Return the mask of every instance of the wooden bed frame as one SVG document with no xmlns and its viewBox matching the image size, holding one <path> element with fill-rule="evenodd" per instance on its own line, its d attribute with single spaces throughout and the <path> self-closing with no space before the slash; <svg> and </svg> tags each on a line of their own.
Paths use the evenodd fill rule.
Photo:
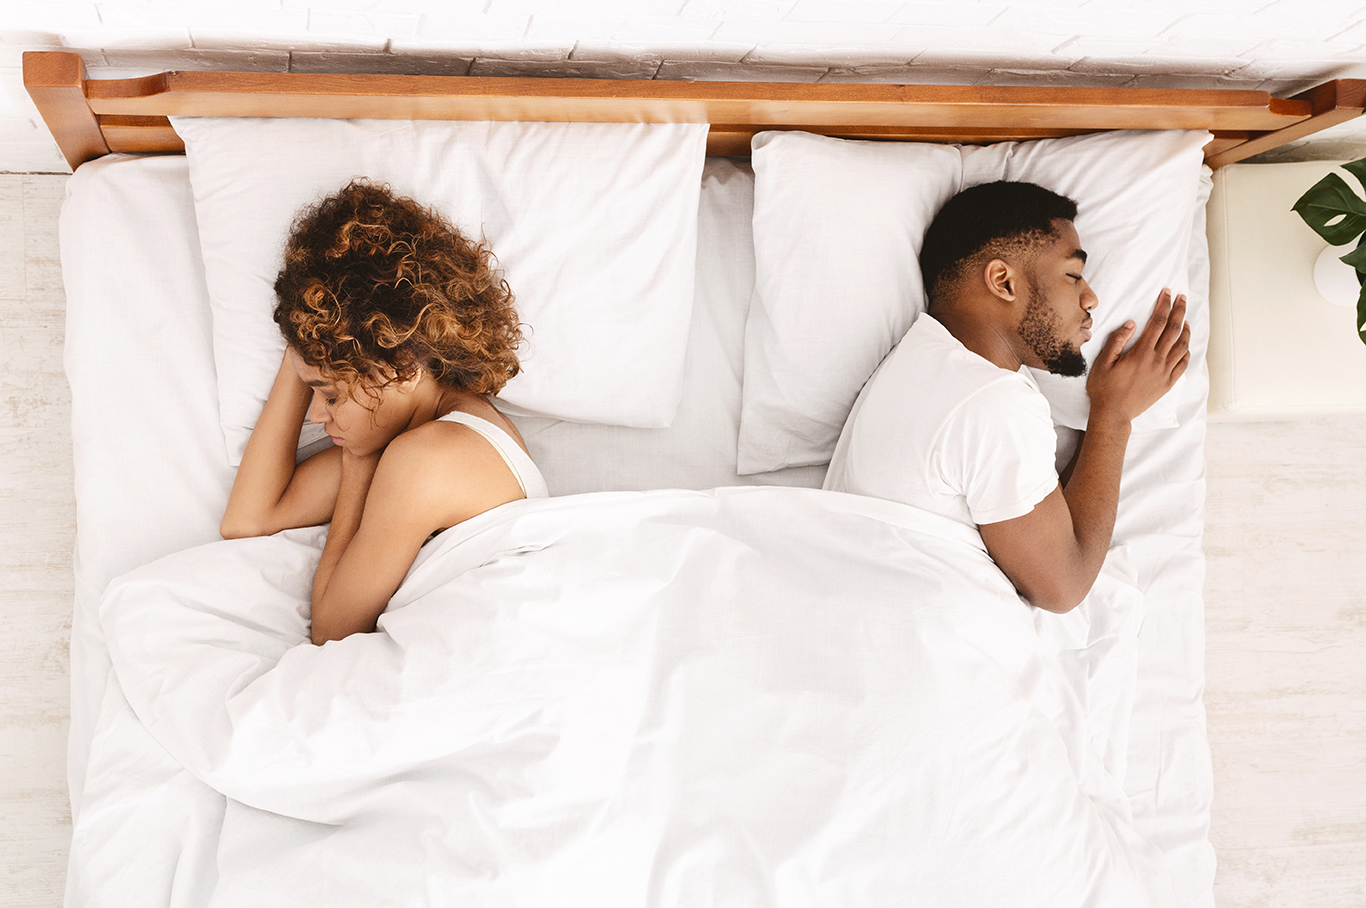
<svg viewBox="0 0 1366 908">
<path fill-rule="evenodd" d="M 184 149 L 167 116 L 223 116 L 623 122 L 709 122 L 708 154 L 748 155 L 750 138 L 761 129 L 793 129 L 848 138 L 978 143 L 1069 135 L 1112 129 L 1200 128 L 1215 134 L 1206 151 L 1206 162 L 1214 168 L 1272 149 L 1360 115 L 1366 102 L 1366 80 L 1338 79 L 1283 100 L 1261 91 L 1058 88 L 861 84 L 833 84 L 301 74 L 174 71 L 130 79 L 90 80 L 79 53 L 27 51 L 23 56 L 24 83 L 71 168 L 110 152 L 179 153 Z"/>
</svg>

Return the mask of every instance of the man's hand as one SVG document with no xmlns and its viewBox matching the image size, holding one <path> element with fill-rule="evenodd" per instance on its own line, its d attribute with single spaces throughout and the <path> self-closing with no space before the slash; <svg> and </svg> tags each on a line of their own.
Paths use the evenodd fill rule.
<svg viewBox="0 0 1366 908">
<path fill-rule="evenodd" d="M 1189 365 L 1190 327 L 1185 321 L 1186 297 L 1179 294 L 1173 303 L 1170 291 L 1165 288 L 1159 295 L 1152 314 L 1138 339 L 1128 351 L 1122 350 L 1133 334 L 1136 326 L 1131 320 L 1111 335 L 1093 366 L 1087 383 L 1092 415 L 1108 416 L 1130 422 L 1157 401 L 1176 383 Z"/>
<path fill-rule="evenodd" d="M 1186 299 L 1163 290 L 1141 335 L 1131 349 L 1121 352 L 1136 328 L 1132 321 L 1112 334 L 1093 367 L 1086 387 L 1092 403 L 1088 426 L 1066 484 L 1054 490 L 1027 515 L 978 528 L 989 553 L 1023 595 L 1037 607 L 1064 613 L 1082 601 L 1096 579 L 1111 541 L 1116 515 L 1121 473 L 1132 420 L 1147 409 L 1174 385 L 1189 365 L 1189 327 L 1185 322 Z"/>
</svg>

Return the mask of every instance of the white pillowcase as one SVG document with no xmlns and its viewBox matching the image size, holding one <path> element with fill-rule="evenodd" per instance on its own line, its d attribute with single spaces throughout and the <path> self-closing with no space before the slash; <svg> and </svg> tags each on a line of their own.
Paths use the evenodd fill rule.
<svg viewBox="0 0 1366 908">
<path fill-rule="evenodd" d="M 849 141 L 795 132 L 762 132 L 752 139 L 752 162 L 755 174 L 754 243 L 756 262 L 755 290 L 746 327 L 743 394 L 737 468 L 742 475 L 829 461 L 846 417 L 864 383 L 923 308 L 923 290 L 918 258 L 925 230 L 933 216 L 961 187 L 961 158 L 957 147 L 931 144 Z"/>
<path fill-rule="evenodd" d="M 736 460 L 742 389 L 745 324 L 754 286 L 752 237 L 753 175 L 747 164 L 711 156 L 704 167 L 699 209 L 695 300 L 680 403 L 671 426 L 663 429 L 647 429 L 520 417 L 513 418 L 553 496 L 587 492 L 681 488 L 708 489 L 720 486 L 762 484 L 819 488 L 825 472 L 823 466 L 808 466 L 743 477 L 737 475 Z"/>
<path fill-rule="evenodd" d="M 1188 265 L 1192 226 L 1200 192 L 1204 146 L 1211 136 L 1206 131 L 1123 131 L 1065 138 L 962 147 L 965 187 L 1001 179 L 1032 182 L 1078 201 L 1076 228 L 1088 258 L 1084 272 L 1100 303 L 1093 313 L 1092 339 L 1082 346 L 1082 352 L 1091 363 L 1113 331 L 1132 318 L 1141 332 L 1163 287 L 1184 293 L 1189 286 Z M 1033 373 L 1050 403 L 1055 424 L 1085 430 L 1089 411 L 1084 378 L 1066 378 L 1035 369 Z M 1175 388 L 1135 421 L 1134 430 L 1175 427 L 1180 390 Z"/>
<path fill-rule="evenodd" d="M 298 210 L 362 175 L 391 185 L 394 191 L 440 211 L 468 236 L 486 236 L 515 295 L 527 339 L 520 351 L 523 370 L 499 395 L 509 411 L 580 421 L 644 427 L 669 426 L 679 401 L 693 298 L 697 208 L 707 129 L 706 124 L 631 124 L 175 118 L 174 126 L 185 142 L 211 304 L 221 417 L 230 461 L 237 464 L 279 367 L 284 346 L 272 318 L 273 286 L 290 226 Z"/>
<path fill-rule="evenodd" d="M 1089 256 L 1086 275 L 1100 298 L 1092 339 L 1083 349 L 1089 360 L 1124 319 L 1134 318 L 1142 327 L 1162 286 L 1184 291 L 1191 229 L 1207 131 L 1128 131 L 976 147 L 849 141 L 792 133 L 761 133 L 754 138 L 756 289 L 747 329 L 744 396 L 738 458 L 742 474 L 828 461 L 859 390 L 925 305 L 918 259 L 924 232 L 943 203 L 963 187 L 1004 179 L 1033 182 L 1077 199 L 1077 230 Z M 1084 429 L 1089 408 L 1084 381 L 1036 373 L 1057 424 Z M 1135 429 L 1174 426 L 1177 394 L 1169 394 L 1135 422 Z"/>
</svg>

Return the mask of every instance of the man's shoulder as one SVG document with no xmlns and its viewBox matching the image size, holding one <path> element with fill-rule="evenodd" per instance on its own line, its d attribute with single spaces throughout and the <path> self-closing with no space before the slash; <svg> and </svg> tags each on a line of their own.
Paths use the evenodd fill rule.
<svg viewBox="0 0 1366 908">
<path fill-rule="evenodd" d="M 917 387 L 919 391 L 912 409 L 935 425 L 936 434 L 956 425 L 972 434 L 989 435 L 999 431 L 1011 432 L 1006 426 L 1031 422 L 1052 432 L 1049 403 L 1027 370 L 1013 371 L 1002 368 L 967 348 L 942 325 L 928 316 L 921 317 L 929 323 L 915 336 L 906 336 L 912 343 L 904 352 L 905 364 L 901 384 L 903 388 Z"/>
<path fill-rule="evenodd" d="M 886 359 L 868 383 L 850 415 L 845 433 L 852 445 L 920 452 L 925 456 L 944 440 L 945 431 L 954 436 L 986 437 L 995 431 L 989 423 L 1046 422 L 1052 427 L 1047 402 L 1026 376 L 1000 368 L 967 349 L 940 325 L 922 326 L 923 315 L 898 345 Z"/>
<path fill-rule="evenodd" d="M 970 350 L 930 315 L 922 314 L 889 356 L 888 371 L 907 392 L 915 385 L 927 392 L 916 397 L 928 403 L 952 406 L 985 391 L 995 389 L 1007 394 L 1031 391 L 1038 393 L 1037 387 L 1026 376 L 1003 369 Z"/>
<path fill-rule="evenodd" d="M 825 487 L 902 501 L 974 526 L 965 493 L 982 471 L 968 468 L 967 461 L 993 462 L 1018 448 L 1042 452 L 1047 448 L 1047 465 L 1051 469 L 1052 424 L 1045 398 L 1025 375 L 1003 369 L 967 349 L 943 327 L 921 317 L 881 366 L 855 404 L 832 460 Z"/>
<path fill-rule="evenodd" d="M 975 374 L 978 383 L 962 388 L 953 411 L 958 419 L 973 418 L 978 420 L 1007 422 L 1030 421 L 1045 425 L 1051 430 L 1052 425 L 1050 408 L 1047 400 L 1034 382 L 1024 374 L 998 369 L 995 375 Z"/>
</svg>

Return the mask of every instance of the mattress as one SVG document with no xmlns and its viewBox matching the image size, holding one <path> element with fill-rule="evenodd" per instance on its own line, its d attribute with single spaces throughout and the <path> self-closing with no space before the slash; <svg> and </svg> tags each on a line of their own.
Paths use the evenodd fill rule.
<svg viewBox="0 0 1366 908">
<path fill-rule="evenodd" d="M 223 865 L 217 835 L 225 816 L 244 809 L 192 776 L 140 727 L 110 670 L 110 657 L 96 611 L 112 579 L 164 555 L 218 539 L 217 527 L 232 479 L 218 420 L 207 294 L 184 158 L 113 155 L 85 165 L 70 180 L 61 222 L 62 258 L 68 301 L 66 368 L 72 390 L 77 510 L 76 599 L 72 635 L 72 718 L 69 767 L 74 826 L 67 904 L 121 903 L 116 894 L 165 893 L 157 904 L 207 905 Z M 1123 784 L 1138 832 L 1161 850 L 1181 905 L 1212 905 L 1214 858 L 1207 836 L 1213 779 L 1203 713 L 1203 528 L 1208 259 L 1202 220 L 1191 253 L 1192 370 L 1179 388 L 1179 428 L 1136 433 L 1128 450 L 1114 543 L 1128 546 L 1146 602 L 1138 641 L 1138 675 Z M 750 229 L 754 179 L 744 163 L 710 158 L 703 175 L 696 293 L 682 404 L 670 429 L 633 429 L 524 418 L 517 422 L 554 496 L 595 491 L 762 485 L 819 487 L 824 467 L 805 467 L 741 478 L 736 470 L 744 327 L 755 274 Z M 1060 428 L 1059 457 L 1066 458 L 1077 439 Z"/>
</svg>

